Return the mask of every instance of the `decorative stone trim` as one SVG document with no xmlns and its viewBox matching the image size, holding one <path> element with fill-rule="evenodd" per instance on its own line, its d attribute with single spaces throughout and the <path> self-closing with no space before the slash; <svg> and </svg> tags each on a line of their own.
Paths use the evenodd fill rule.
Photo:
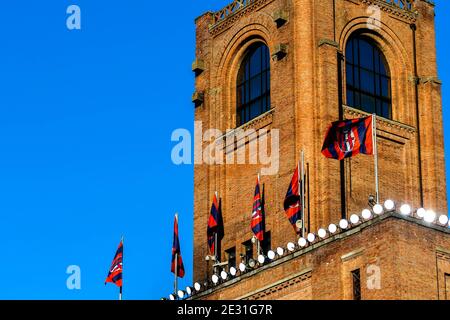
<svg viewBox="0 0 450 320">
<path fill-rule="evenodd" d="M 289 12 L 282 10 L 277 10 L 279 11 L 275 11 L 273 15 L 273 19 L 277 26 L 277 28 L 279 28 L 288 22 L 289 18 Z"/>
<path fill-rule="evenodd" d="M 362 248 L 353 251 L 342 256 L 341 257 L 341 261 L 343 262 L 348 261 L 362 255 L 364 251 L 364 248 Z"/>
<path fill-rule="evenodd" d="M 328 39 L 320 39 L 319 42 L 318 47 L 320 47 L 324 45 L 329 45 L 335 48 L 339 48 L 339 44 L 336 42 L 332 40 Z"/>
<path fill-rule="evenodd" d="M 288 49 L 288 45 L 286 44 L 278 43 L 280 44 L 275 45 L 272 51 L 272 58 L 274 61 L 278 61 L 284 58 L 287 54 Z"/>
<path fill-rule="evenodd" d="M 437 259 L 445 260 L 450 262 L 450 252 L 447 250 L 441 248 L 437 248 L 436 251 L 436 255 Z"/>
<path fill-rule="evenodd" d="M 192 70 L 195 74 L 196 76 L 200 75 L 204 70 L 205 72 L 205 65 L 204 61 L 200 59 L 196 59 L 192 64 Z"/>
<path fill-rule="evenodd" d="M 213 24 L 210 25 L 209 30 L 211 35 L 216 35 L 229 27 L 242 17 L 247 15 L 257 10 L 263 6 L 275 0 L 234 0 L 231 4 L 220 10 L 213 15 Z"/>
<path fill-rule="evenodd" d="M 389 2 L 386 0 L 360 0 L 362 4 L 373 5 L 377 5 L 383 11 L 387 13 L 395 16 L 411 23 L 417 21 L 418 13 L 413 4 L 410 0 L 398 0 L 403 1 L 411 5 L 411 9 L 406 8 L 402 8 L 394 2 Z"/>
<path fill-rule="evenodd" d="M 283 290 L 287 288 L 301 283 L 310 280 L 312 275 L 312 271 L 309 267 L 309 269 L 303 271 L 293 276 L 284 279 L 268 286 L 258 290 L 245 296 L 238 299 L 239 300 L 258 300 L 271 295 L 279 291 Z"/>
<path fill-rule="evenodd" d="M 396 121 L 380 117 L 377 117 L 377 127 L 380 129 L 386 129 L 391 128 L 399 130 L 405 132 L 409 134 L 413 134 L 416 133 L 416 128 L 410 126 Z M 343 106 L 344 108 L 344 112 L 347 116 L 357 118 L 369 116 L 370 114 L 361 110 L 347 106 Z"/>
</svg>

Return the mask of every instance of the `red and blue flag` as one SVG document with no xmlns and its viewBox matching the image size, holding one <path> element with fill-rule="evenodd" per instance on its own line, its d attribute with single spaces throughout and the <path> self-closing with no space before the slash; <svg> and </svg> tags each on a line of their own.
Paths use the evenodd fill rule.
<svg viewBox="0 0 450 320">
<path fill-rule="evenodd" d="M 123 260 L 123 240 L 121 240 L 111 265 L 109 272 L 105 281 L 105 286 L 107 282 L 111 283 L 115 283 L 118 287 L 122 287 L 122 282 Z"/>
<path fill-rule="evenodd" d="M 322 149 L 322 153 L 325 157 L 340 160 L 358 155 L 359 154 L 374 155 L 373 128 L 373 116 L 367 116 L 369 117 L 340 121 L 332 123 L 327 132 Z"/>
<path fill-rule="evenodd" d="M 299 171 L 299 167 L 297 166 L 288 189 L 284 202 L 284 209 L 288 219 L 297 234 L 300 234 L 300 230 L 297 226 L 297 222 L 302 220 L 302 210 L 299 184 L 300 184 L 299 178 L 300 176 Z"/>
<path fill-rule="evenodd" d="M 184 266 L 181 254 L 181 250 L 180 245 L 178 229 L 178 215 L 176 215 L 175 214 L 173 243 L 172 250 L 171 272 L 175 274 L 178 277 L 183 278 L 185 274 Z"/>
<path fill-rule="evenodd" d="M 255 236 L 259 241 L 263 241 L 264 239 L 264 220 L 262 202 L 261 194 L 260 189 L 260 185 L 259 176 L 256 183 L 255 193 L 254 195 L 253 206 L 251 224 L 251 229 Z"/>
<path fill-rule="evenodd" d="M 207 236 L 208 246 L 212 255 L 216 254 L 215 249 L 216 251 L 216 243 L 215 239 L 217 234 L 217 241 L 219 241 L 223 238 L 224 234 L 223 222 L 219 204 L 216 194 L 214 194 L 213 201 L 208 221 L 207 230 Z"/>
</svg>

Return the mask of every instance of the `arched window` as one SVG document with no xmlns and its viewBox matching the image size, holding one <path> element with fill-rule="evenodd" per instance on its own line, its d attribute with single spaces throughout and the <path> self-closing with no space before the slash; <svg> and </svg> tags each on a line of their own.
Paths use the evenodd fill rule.
<svg viewBox="0 0 450 320">
<path fill-rule="evenodd" d="M 375 113 L 380 116 L 387 118 L 391 118 L 391 80 L 386 60 L 383 54 L 376 44 L 369 38 L 357 35 L 352 37 L 347 43 L 346 52 L 346 71 L 347 105 L 351 106 L 370 113 Z"/>
<path fill-rule="evenodd" d="M 270 110 L 270 55 L 268 47 L 264 44 L 259 42 L 249 48 L 243 60 L 238 74 L 237 85 L 237 125 L 239 126 L 249 121 Z"/>
</svg>

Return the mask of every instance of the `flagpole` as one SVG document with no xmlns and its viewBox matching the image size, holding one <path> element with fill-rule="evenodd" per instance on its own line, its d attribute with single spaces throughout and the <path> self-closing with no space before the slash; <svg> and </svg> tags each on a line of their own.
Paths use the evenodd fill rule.
<svg viewBox="0 0 450 320">
<path fill-rule="evenodd" d="M 261 253 L 260 246 L 261 248 L 260 244 L 260 241 L 257 237 L 256 239 L 257 243 L 257 255 L 259 256 Z M 260 189 L 260 175 L 259 172 L 257 177 L 258 181 L 258 185 Z M 262 203 L 261 194 L 261 190 L 259 190 L 260 202 L 260 206 Z M 262 215 L 262 212 L 261 213 Z"/>
<path fill-rule="evenodd" d="M 218 230 L 219 226 L 218 226 L 215 233 L 215 242 L 214 249 L 215 263 L 213 264 L 217 264 L 219 260 L 218 257 Z M 218 193 L 216 190 L 215 193 L 216 201 L 219 202 L 218 197 Z M 216 204 L 219 206 L 219 203 Z M 216 222 L 219 224 L 219 221 Z M 219 208 L 216 209 L 219 210 Z M 218 214 L 219 216 L 219 211 Z"/>
<path fill-rule="evenodd" d="M 305 190 L 304 175 L 305 177 L 304 163 L 305 161 L 304 156 L 304 152 L 302 149 L 301 154 L 301 180 L 299 178 L 299 181 L 301 181 L 301 199 L 302 217 L 302 237 L 305 237 Z"/>
<path fill-rule="evenodd" d="M 300 158 L 298 162 L 297 172 L 298 176 L 298 180 L 299 196 L 301 202 L 302 191 L 301 190 L 301 178 L 300 180 L 301 174 L 301 169 L 302 159 L 303 151 L 301 151 L 300 156 Z M 303 233 L 303 226 L 304 222 L 303 221 L 303 216 L 302 218 L 302 237 L 304 236 Z"/>
<path fill-rule="evenodd" d="M 124 252 L 123 247 L 124 241 L 124 237 L 123 234 L 121 239 L 122 247 L 122 286 L 120 286 L 119 293 L 119 301 L 123 300 L 122 299 L 122 295 L 123 281 L 123 273 L 124 257 Z"/>
<path fill-rule="evenodd" d="M 376 115 L 375 112 L 372 116 L 373 140 L 374 163 L 375 169 L 374 168 L 375 174 L 375 181 L 376 199 L 377 205 L 379 202 L 379 187 L 378 166 L 378 160 L 377 139 L 377 134 Z"/>
<path fill-rule="evenodd" d="M 178 253 L 175 253 L 175 260 L 174 285 L 174 292 L 175 296 L 177 296 L 178 288 Z M 175 216 L 177 227 L 178 229 L 178 213 L 176 213 Z"/>
</svg>

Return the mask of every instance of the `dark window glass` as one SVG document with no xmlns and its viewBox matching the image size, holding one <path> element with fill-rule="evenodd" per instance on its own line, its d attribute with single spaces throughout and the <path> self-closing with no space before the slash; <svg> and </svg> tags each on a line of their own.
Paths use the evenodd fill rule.
<svg viewBox="0 0 450 320">
<path fill-rule="evenodd" d="M 270 109 L 270 56 L 268 47 L 262 43 L 257 43 L 249 48 L 242 63 L 238 76 L 237 87 L 237 126 L 241 125 L 257 117 Z"/>
<path fill-rule="evenodd" d="M 351 272 L 353 285 L 353 300 L 361 300 L 361 286 L 360 269 L 357 269 Z"/>
<path fill-rule="evenodd" d="M 227 258 L 228 262 L 228 268 L 235 267 L 236 267 L 236 247 L 233 247 L 227 250 L 226 251 Z"/>
<path fill-rule="evenodd" d="M 391 118 L 392 114 L 391 109 L 391 81 L 386 60 L 382 52 L 371 39 L 361 36 L 354 36 L 347 42 L 346 53 L 346 71 L 347 105 L 354 107 L 369 113 L 375 113 L 380 116 L 387 118 Z"/>
<path fill-rule="evenodd" d="M 271 249 L 271 234 L 269 230 L 267 233 L 266 231 L 264 235 L 264 239 L 261 243 L 261 249 L 263 254 L 266 255 L 267 255 L 268 251 L 272 250 Z"/>
<path fill-rule="evenodd" d="M 242 244 L 244 248 L 244 260 L 246 263 L 250 260 L 248 259 L 253 259 L 253 244 L 251 240 L 248 240 Z"/>
</svg>

